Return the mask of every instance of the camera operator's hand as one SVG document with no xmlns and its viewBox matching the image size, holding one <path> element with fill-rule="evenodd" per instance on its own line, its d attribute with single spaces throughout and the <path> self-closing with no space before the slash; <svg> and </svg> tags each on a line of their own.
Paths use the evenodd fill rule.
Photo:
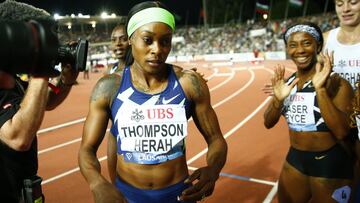
<svg viewBox="0 0 360 203">
<path fill-rule="evenodd" d="M 56 91 L 52 90 L 50 90 L 49 99 L 48 101 L 46 110 L 52 110 L 56 107 L 61 103 L 62 103 L 69 93 L 71 88 L 76 82 L 77 77 L 79 74 L 79 72 L 73 69 L 70 64 L 64 64 L 66 65 L 62 65 L 61 71 L 61 75 L 57 79 L 53 80 L 58 82 L 54 83 L 56 84 Z"/>
<path fill-rule="evenodd" d="M 69 64 L 64 64 L 66 65 L 62 65 L 62 69 L 60 79 L 62 83 L 66 86 L 70 86 L 76 83 L 76 80 L 79 74 L 79 71 L 77 71 Z"/>
<path fill-rule="evenodd" d="M 79 74 L 79 72 L 74 66 L 73 68 L 71 64 L 62 64 L 61 70 L 61 75 L 60 79 L 62 83 L 66 86 L 70 86 L 75 84 L 76 82 L 76 80 Z M 77 42 L 75 41 L 70 41 L 69 43 L 68 41 L 68 46 L 73 46 L 77 44 Z"/>
</svg>

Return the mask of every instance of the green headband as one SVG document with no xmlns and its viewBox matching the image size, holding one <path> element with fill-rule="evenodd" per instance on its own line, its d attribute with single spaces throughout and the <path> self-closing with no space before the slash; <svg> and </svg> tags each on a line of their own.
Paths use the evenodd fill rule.
<svg viewBox="0 0 360 203">
<path fill-rule="evenodd" d="M 132 16 L 129 21 L 128 24 L 127 29 L 127 33 L 129 37 L 135 32 L 135 30 L 144 25 L 149 23 L 156 22 L 161 22 L 167 24 L 173 31 L 175 28 L 175 23 L 174 16 L 168 11 L 162 8 L 156 7 L 152 7 L 140 11 Z"/>
</svg>

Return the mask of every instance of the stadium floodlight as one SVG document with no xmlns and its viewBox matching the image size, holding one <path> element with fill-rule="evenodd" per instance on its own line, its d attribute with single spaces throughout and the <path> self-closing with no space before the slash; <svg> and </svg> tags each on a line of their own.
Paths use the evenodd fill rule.
<svg viewBox="0 0 360 203">
<path fill-rule="evenodd" d="M 76 17 L 75 14 L 71 14 L 71 18 L 75 18 Z"/>
<path fill-rule="evenodd" d="M 96 27 L 96 21 L 92 21 L 90 22 L 93 29 L 94 28 Z"/>
<path fill-rule="evenodd" d="M 268 14 L 264 13 L 266 14 L 262 14 L 264 15 L 262 16 L 264 20 L 267 20 L 268 18 Z"/>
<path fill-rule="evenodd" d="M 83 15 L 82 13 L 78 13 L 78 18 L 90 18 L 90 15 Z"/>
<path fill-rule="evenodd" d="M 117 17 L 115 13 L 113 13 L 110 15 L 105 11 L 101 13 L 100 17 L 103 19 L 116 18 Z"/>
<path fill-rule="evenodd" d="M 104 12 L 101 13 L 101 18 L 106 19 L 104 18 L 108 18 L 108 13 L 104 11 Z"/>
<path fill-rule="evenodd" d="M 61 16 L 57 13 L 54 14 L 54 19 L 57 20 L 64 18 L 62 17 L 64 16 Z"/>
<path fill-rule="evenodd" d="M 67 23 L 67 26 L 69 30 L 72 28 L 72 24 L 70 23 L 71 22 Z"/>
</svg>

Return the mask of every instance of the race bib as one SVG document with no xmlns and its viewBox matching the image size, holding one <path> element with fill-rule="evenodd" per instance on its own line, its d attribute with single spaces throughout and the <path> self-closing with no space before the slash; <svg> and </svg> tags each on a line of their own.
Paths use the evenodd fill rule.
<svg viewBox="0 0 360 203">
<path fill-rule="evenodd" d="M 291 125 L 301 125 L 299 126 L 313 125 L 315 124 L 314 109 L 314 105 L 315 93 L 307 93 L 301 92 L 303 93 L 296 93 L 292 95 L 291 95 L 284 101 L 285 111 L 284 109 L 286 119 L 290 126 Z"/>
<path fill-rule="evenodd" d="M 169 105 L 160 105 L 138 106 L 122 109 L 122 115 L 118 122 L 118 128 L 119 132 L 118 139 L 121 139 L 121 147 L 122 151 L 132 152 L 149 153 L 156 155 L 160 154 L 164 154 L 168 152 L 177 144 L 187 136 L 187 120 L 184 105 L 175 105 L 171 104 Z"/>
<path fill-rule="evenodd" d="M 334 72 L 338 73 L 339 75 L 350 83 L 353 89 L 357 89 L 356 88 L 355 86 L 356 82 L 360 81 L 360 68 L 349 67 L 345 67 L 337 66 L 333 68 Z"/>
</svg>

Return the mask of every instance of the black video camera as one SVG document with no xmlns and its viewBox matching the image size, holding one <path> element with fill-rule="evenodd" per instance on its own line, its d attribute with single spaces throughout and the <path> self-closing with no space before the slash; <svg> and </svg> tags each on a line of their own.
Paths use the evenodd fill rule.
<svg viewBox="0 0 360 203">
<path fill-rule="evenodd" d="M 88 45 L 88 41 L 81 39 L 75 43 L 63 45 L 60 45 L 57 35 L 57 23 L 53 20 L 30 20 L 29 22 L 19 21 L 0 21 L 0 70 L 11 73 L 26 73 L 39 76 L 48 76 L 53 77 L 58 75 L 61 73 L 54 67 L 60 63 L 67 64 L 71 64 L 72 67 L 79 71 L 85 70 L 87 57 Z"/>
</svg>

